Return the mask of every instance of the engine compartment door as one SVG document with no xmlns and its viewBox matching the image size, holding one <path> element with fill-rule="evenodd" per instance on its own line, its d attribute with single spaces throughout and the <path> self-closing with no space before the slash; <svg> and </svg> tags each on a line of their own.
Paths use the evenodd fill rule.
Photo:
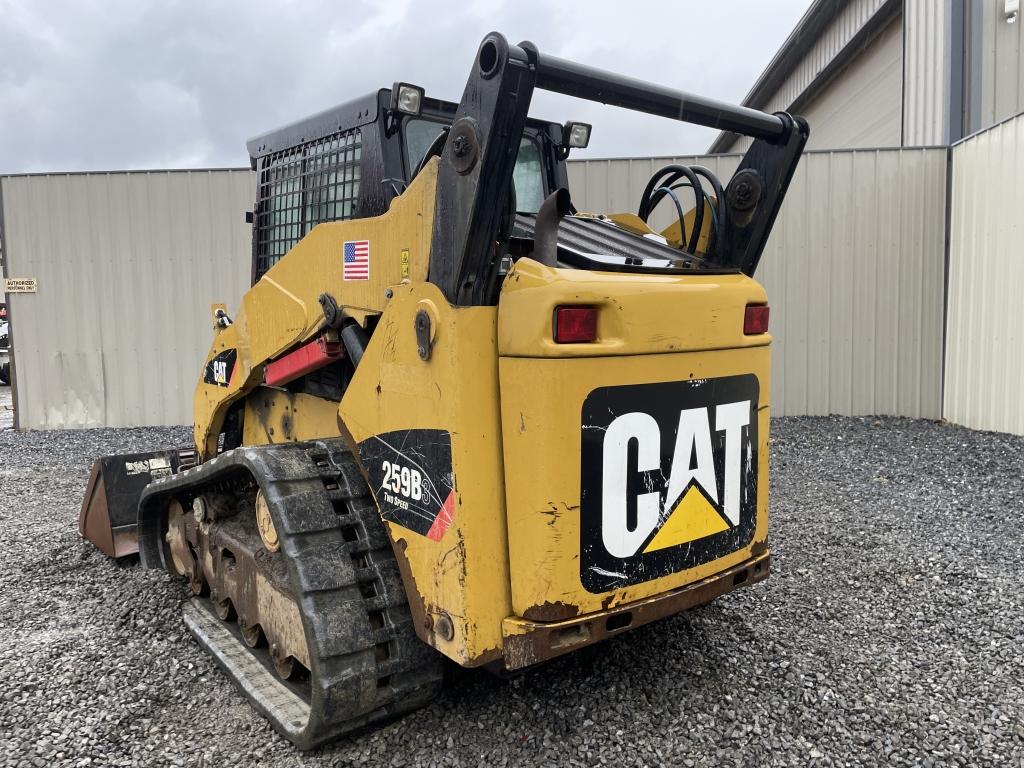
<svg viewBox="0 0 1024 768">
<path fill-rule="evenodd" d="M 770 336 L 742 334 L 745 306 L 766 302 L 763 287 L 742 275 L 627 276 L 552 269 L 521 259 L 506 282 L 499 303 L 499 366 L 512 602 L 516 615 L 536 621 L 558 621 L 668 591 L 725 570 L 764 549 L 767 529 L 767 458 Z M 555 306 L 584 305 L 599 307 L 598 337 L 590 344 L 555 344 L 551 327 Z"/>
</svg>

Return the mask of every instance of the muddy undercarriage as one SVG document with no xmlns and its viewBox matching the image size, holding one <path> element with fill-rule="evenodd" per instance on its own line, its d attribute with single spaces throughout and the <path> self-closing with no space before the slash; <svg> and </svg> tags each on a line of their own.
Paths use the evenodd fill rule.
<svg viewBox="0 0 1024 768">
<path fill-rule="evenodd" d="M 143 559 L 186 577 L 193 599 L 185 614 L 187 626 L 256 706 L 288 737 L 305 748 L 368 724 L 414 709 L 433 697 L 441 681 L 440 656 L 416 638 L 400 576 L 383 523 L 351 455 L 340 440 L 230 451 L 207 463 L 154 483 L 143 496 L 140 518 L 140 542 Z"/>
</svg>

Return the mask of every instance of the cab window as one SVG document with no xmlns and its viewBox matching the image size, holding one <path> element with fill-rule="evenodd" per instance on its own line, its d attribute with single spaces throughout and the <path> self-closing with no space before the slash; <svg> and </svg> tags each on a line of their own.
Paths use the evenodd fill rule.
<svg viewBox="0 0 1024 768">
<path fill-rule="evenodd" d="M 522 213 L 537 213 L 545 195 L 544 166 L 539 145 L 534 139 L 524 136 L 521 140 L 513 177 L 516 192 L 517 210 Z M 441 122 L 423 119 L 409 119 L 404 124 L 404 137 L 406 161 L 406 173 L 410 176 L 444 126 Z"/>
</svg>

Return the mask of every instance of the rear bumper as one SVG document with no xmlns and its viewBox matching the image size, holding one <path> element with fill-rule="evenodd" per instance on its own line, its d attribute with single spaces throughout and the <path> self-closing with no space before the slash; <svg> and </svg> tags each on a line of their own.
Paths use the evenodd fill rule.
<svg viewBox="0 0 1024 768">
<path fill-rule="evenodd" d="M 506 618 L 503 622 L 504 646 L 504 668 L 510 671 L 524 668 L 550 659 L 640 626 L 708 602 L 737 588 L 754 584 L 768 578 L 770 567 L 770 552 L 764 552 L 710 577 L 652 597 L 566 620 L 555 622 L 538 622 L 516 617 Z"/>
</svg>

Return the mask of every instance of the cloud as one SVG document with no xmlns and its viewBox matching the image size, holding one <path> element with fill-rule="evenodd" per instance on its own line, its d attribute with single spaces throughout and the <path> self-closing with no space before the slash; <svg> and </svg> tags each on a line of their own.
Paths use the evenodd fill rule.
<svg viewBox="0 0 1024 768">
<path fill-rule="evenodd" d="M 581 5 L 537 0 L 464 2 L 295 0 L 242 2 L 163 0 L 0 0 L 0 173 L 71 170 L 246 165 L 245 139 L 401 79 L 423 84 L 431 95 L 458 100 L 476 48 L 485 33 L 496 28 L 515 42 L 527 38 L 549 53 L 722 100 L 740 100 L 809 4 L 809 0 L 633 2 L 595 0 Z M 715 132 L 550 94 L 537 94 L 532 114 L 557 120 L 578 119 L 596 124 L 588 156 L 636 156 L 700 152 Z"/>
</svg>

